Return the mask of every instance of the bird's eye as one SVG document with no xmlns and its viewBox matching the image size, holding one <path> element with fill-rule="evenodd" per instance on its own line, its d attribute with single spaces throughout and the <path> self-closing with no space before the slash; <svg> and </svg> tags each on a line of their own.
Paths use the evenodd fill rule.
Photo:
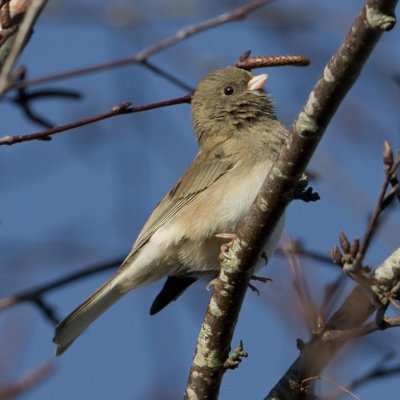
<svg viewBox="0 0 400 400">
<path fill-rule="evenodd" d="M 224 88 L 224 94 L 230 96 L 228 95 L 232 95 L 234 92 L 234 88 L 232 86 L 228 86 Z"/>
</svg>

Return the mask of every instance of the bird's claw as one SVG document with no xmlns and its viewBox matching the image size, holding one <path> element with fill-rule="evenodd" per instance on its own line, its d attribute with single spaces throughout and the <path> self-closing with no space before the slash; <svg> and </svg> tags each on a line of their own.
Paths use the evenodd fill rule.
<svg viewBox="0 0 400 400">
<path fill-rule="evenodd" d="M 215 278 L 209 282 L 206 287 L 206 290 L 209 291 L 211 287 L 211 286 L 215 286 L 217 282 L 218 278 Z"/>
<path fill-rule="evenodd" d="M 214 236 L 220 238 L 229 240 L 230 241 L 221 245 L 221 251 L 219 254 L 218 259 L 222 262 L 224 258 L 228 258 L 229 260 L 228 251 L 233 242 L 236 237 L 236 234 L 232 233 L 227 233 L 219 232 L 214 234 Z"/>
<path fill-rule="evenodd" d="M 251 280 L 254 280 L 259 281 L 265 283 L 269 281 L 273 281 L 269 278 L 263 277 L 259 277 L 254 275 L 251 278 Z M 260 293 L 257 287 L 256 287 L 250 283 L 248 283 L 248 286 L 254 293 L 255 291 L 258 296 Z"/>
</svg>

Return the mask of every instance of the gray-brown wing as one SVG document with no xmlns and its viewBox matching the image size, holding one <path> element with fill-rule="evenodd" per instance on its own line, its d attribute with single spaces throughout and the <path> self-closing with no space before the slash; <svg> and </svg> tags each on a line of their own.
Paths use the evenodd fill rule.
<svg viewBox="0 0 400 400">
<path fill-rule="evenodd" d="M 230 155 L 224 155 L 222 151 L 217 147 L 206 152 L 200 151 L 195 159 L 179 180 L 166 196 L 162 200 L 155 209 L 139 235 L 130 253 L 124 263 L 128 262 L 135 252 L 143 246 L 159 228 L 176 215 L 184 206 L 188 204 L 201 192 L 211 186 L 214 182 L 231 169 L 234 165 Z"/>
</svg>

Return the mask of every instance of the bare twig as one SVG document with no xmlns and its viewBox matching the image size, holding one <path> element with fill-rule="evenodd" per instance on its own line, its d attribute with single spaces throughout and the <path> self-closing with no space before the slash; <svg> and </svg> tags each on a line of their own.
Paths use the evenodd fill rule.
<svg viewBox="0 0 400 400">
<path fill-rule="evenodd" d="M 387 204 L 385 201 L 386 194 L 391 181 L 393 173 L 396 173 L 400 163 L 400 159 L 393 163 L 393 158 L 390 164 L 390 168 L 387 169 L 390 156 L 387 156 L 388 152 L 391 153 L 391 149 L 389 144 L 386 140 L 384 143 L 384 152 L 385 176 L 378 198 L 376 206 L 372 216 L 369 222 L 367 230 L 365 235 L 361 243 L 360 249 L 358 253 L 356 261 L 362 262 L 370 243 L 377 226 L 379 217 L 382 211 L 383 211 Z"/>
<path fill-rule="evenodd" d="M 314 377 L 310 377 L 303 380 L 300 386 L 300 389 L 302 392 L 307 390 L 304 388 L 311 382 L 315 381 L 316 380 L 320 380 L 325 381 L 333 385 L 339 387 L 340 391 L 348 394 L 357 400 L 360 400 L 360 398 L 350 391 L 350 390 L 334 381 L 326 377 L 320 376 L 312 376 Z"/>
<path fill-rule="evenodd" d="M 47 0 L 31 0 L 29 7 L 25 14 L 24 19 L 18 30 L 14 43 L 4 62 L 2 69 L 0 73 L 0 97 L 8 88 L 11 80 L 10 75 L 12 69 L 17 58 L 22 50 L 28 39 L 30 35 L 33 26 L 42 10 L 47 2 Z"/>
<path fill-rule="evenodd" d="M 0 299 L 0 311 L 24 302 L 30 302 L 37 306 L 51 322 L 58 323 L 59 319 L 57 316 L 53 307 L 46 303 L 43 298 L 43 295 L 51 291 L 68 284 L 86 277 L 114 268 L 122 263 L 123 258 L 100 264 L 97 264 L 83 269 L 78 272 L 69 275 L 65 277 L 37 287 Z"/>
<path fill-rule="evenodd" d="M 388 367 L 384 366 L 392 357 L 393 353 L 388 354 L 384 354 L 382 358 L 368 371 L 361 376 L 355 379 L 351 382 L 346 385 L 348 389 L 353 390 L 376 379 L 380 379 L 395 375 L 400 375 L 400 364 Z M 322 400 L 333 400 L 341 397 L 342 395 L 341 391 L 336 391 L 338 392 L 329 393 L 323 396 Z"/>
<path fill-rule="evenodd" d="M 62 132 L 86 125 L 118 115 L 134 113 L 177 104 L 189 103 L 191 98 L 191 94 L 185 96 L 156 103 L 135 107 L 128 107 L 132 104 L 129 102 L 125 102 L 115 106 L 109 111 L 74 122 L 30 134 L 11 136 L 10 135 L 0 138 L 0 145 L 11 145 L 16 143 L 39 139 Z"/>
<path fill-rule="evenodd" d="M 150 62 L 146 59 L 141 62 L 141 64 L 145 66 L 152 71 L 159 75 L 163 77 L 177 86 L 189 92 L 193 92 L 194 88 L 188 85 L 176 77 Z"/>
<path fill-rule="evenodd" d="M 305 278 L 304 269 L 301 264 L 297 253 L 288 253 L 288 258 L 292 279 L 294 291 L 297 296 L 295 303 L 296 309 L 300 315 L 301 319 L 305 322 L 310 331 L 313 331 L 317 329 L 321 322 L 321 316 L 316 304 L 311 295 L 307 282 Z M 292 242 L 290 238 L 285 239 L 284 247 L 290 247 Z"/>
<path fill-rule="evenodd" d="M 245 53 L 243 57 L 234 64 L 234 66 L 240 68 L 249 70 L 269 66 L 267 67 L 284 66 L 288 65 L 297 66 L 307 66 L 310 64 L 310 60 L 303 56 L 299 55 L 288 55 L 276 56 L 268 55 L 264 56 L 246 57 L 250 53 Z"/>
<path fill-rule="evenodd" d="M 384 154 L 383 159 L 385 174 L 384 178 L 376 204 L 374 211 L 370 219 L 364 236 L 361 242 L 356 237 L 351 244 L 343 232 L 339 232 L 339 240 L 342 253 L 337 245 L 329 252 L 336 264 L 340 266 L 345 273 L 359 284 L 364 285 L 366 289 L 370 291 L 373 281 L 371 280 L 370 269 L 363 266 L 363 262 L 365 255 L 373 237 L 377 230 L 380 217 L 385 209 L 394 199 L 399 190 L 399 184 L 397 178 L 397 173 L 400 163 L 400 156 L 394 161 L 393 153 L 389 143 L 385 140 L 384 145 Z M 392 185 L 392 189 L 388 192 L 389 185 Z M 385 302 L 387 306 L 390 303 Z"/>
<path fill-rule="evenodd" d="M 304 257 L 332 266 L 334 265 L 331 257 L 325 254 L 318 252 L 310 250 L 304 247 L 301 241 L 295 240 L 290 240 L 292 241 L 283 243 L 281 247 L 276 250 L 275 254 L 281 256 L 286 257 L 291 254 L 296 254 L 300 256 Z"/>
<path fill-rule="evenodd" d="M 17 381 L 12 383 L 7 384 L 0 388 L 0 400 L 4 400 L 13 399 L 17 396 L 28 391 L 30 389 L 45 379 L 54 369 L 53 363 L 48 361 L 38 366 Z"/>
<path fill-rule="evenodd" d="M 358 387 L 366 383 L 370 383 L 373 379 L 381 379 L 384 377 L 388 377 L 394 375 L 400 375 L 400 364 L 390 367 L 376 367 L 372 370 L 367 373 L 363 376 L 355 380 L 346 386 L 353 390 Z"/>
<path fill-rule="evenodd" d="M 203 31 L 208 30 L 220 25 L 230 22 L 245 19 L 248 13 L 262 6 L 271 0 L 256 0 L 250 2 L 231 11 L 222 14 L 218 16 L 198 24 L 186 27 L 182 29 L 175 34 L 144 50 L 132 56 L 114 61 L 69 71 L 46 76 L 16 83 L 14 83 L 13 87 L 29 86 L 57 80 L 69 78 L 85 74 L 102 71 L 108 69 L 119 67 L 129 64 L 138 63 L 144 63 L 148 57 L 174 45 L 179 42 Z"/>
</svg>

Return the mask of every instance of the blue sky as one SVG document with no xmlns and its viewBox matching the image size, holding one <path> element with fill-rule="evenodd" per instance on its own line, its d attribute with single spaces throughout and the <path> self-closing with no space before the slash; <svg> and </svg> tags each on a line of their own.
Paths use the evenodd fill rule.
<svg viewBox="0 0 400 400">
<path fill-rule="evenodd" d="M 143 113 L 119 117 L 57 135 L 50 142 L 34 141 L 1 148 L 0 292 L 1 297 L 56 279 L 90 265 L 125 256 L 153 208 L 176 181 L 195 156 L 197 148 L 191 125 L 189 105 L 180 105 Z M 163 283 L 159 282 L 129 294 L 92 325 L 61 358 L 54 359 L 53 327 L 32 304 L 15 307 L 0 313 L 0 385 L 14 380 L 46 360 L 54 361 L 55 371 L 37 387 L 23 395 L 22 399 L 174 399 L 182 397 L 198 333 L 209 295 L 202 283 L 194 285 L 179 300 L 155 316 L 149 317 L 149 306 Z M 295 202 L 289 206 L 285 234 L 302 241 L 307 248 L 324 254 L 336 243 L 338 231 L 343 230 L 350 238 L 363 235 L 368 217 L 373 209 L 383 177 L 381 158 L 383 140 L 387 138 L 395 149 L 400 148 L 399 115 L 400 88 L 393 78 L 399 75 L 400 55 L 399 27 L 392 31 L 385 34 L 364 69 L 358 81 L 337 112 L 308 168 L 317 178 L 311 185 L 321 194 L 321 201 L 314 204 Z M 253 54 L 301 54 L 312 59 L 309 68 L 282 67 L 270 69 L 266 88 L 274 99 L 279 119 L 289 128 L 330 56 L 340 44 L 362 5 L 362 1 L 277 0 L 251 14 L 243 21 L 227 24 L 195 36 L 151 57 L 150 61 L 176 75 L 193 87 L 210 71 L 233 63 L 245 50 L 252 49 Z M 245 2 L 179 1 L 158 0 L 153 2 L 72 1 L 49 4 L 19 62 L 27 67 L 30 78 L 104 62 L 132 55 L 189 25 L 201 22 Z M 310 334 L 296 309 L 297 301 L 287 260 L 275 256 L 262 273 L 274 282 L 259 286 L 260 296 L 248 291 L 233 342 L 233 347 L 242 339 L 248 355 L 238 370 L 226 372 L 219 399 L 263 398 L 297 356 L 296 338 L 307 340 Z M 34 109 L 58 125 L 105 111 L 126 100 L 139 105 L 179 96 L 187 93 L 139 65 L 121 68 L 44 85 L 38 87 L 76 90 L 84 94 L 81 100 L 50 99 L 34 102 Z M 398 331 L 391 330 L 349 343 L 323 374 L 344 385 L 379 362 L 385 353 L 396 350 Z M 61 316 L 66 315 L 111 275 L 103 273 L 50 293 L 45 297 Z M 399 212 L 395 208 L 386 218 L 365 260 L 374 267 L 398 247 Z M 0 136 L 33 132 L 42 129 L 29 121 L 12 103 L 3 101 L 0 107 Z M 333 267 L 302 259 L 302 264 L 314 298 L 321 303 L 326 284 L 337 278 L 338 271 Z M 355 392 L 363 399 L 394 398 L 396 377 L 366 385 Z M 353 285 L 350 281 L 343 290 L 345 295 Z M 325 385 L 327 392 L 336 389 Z"/>
</svg>

